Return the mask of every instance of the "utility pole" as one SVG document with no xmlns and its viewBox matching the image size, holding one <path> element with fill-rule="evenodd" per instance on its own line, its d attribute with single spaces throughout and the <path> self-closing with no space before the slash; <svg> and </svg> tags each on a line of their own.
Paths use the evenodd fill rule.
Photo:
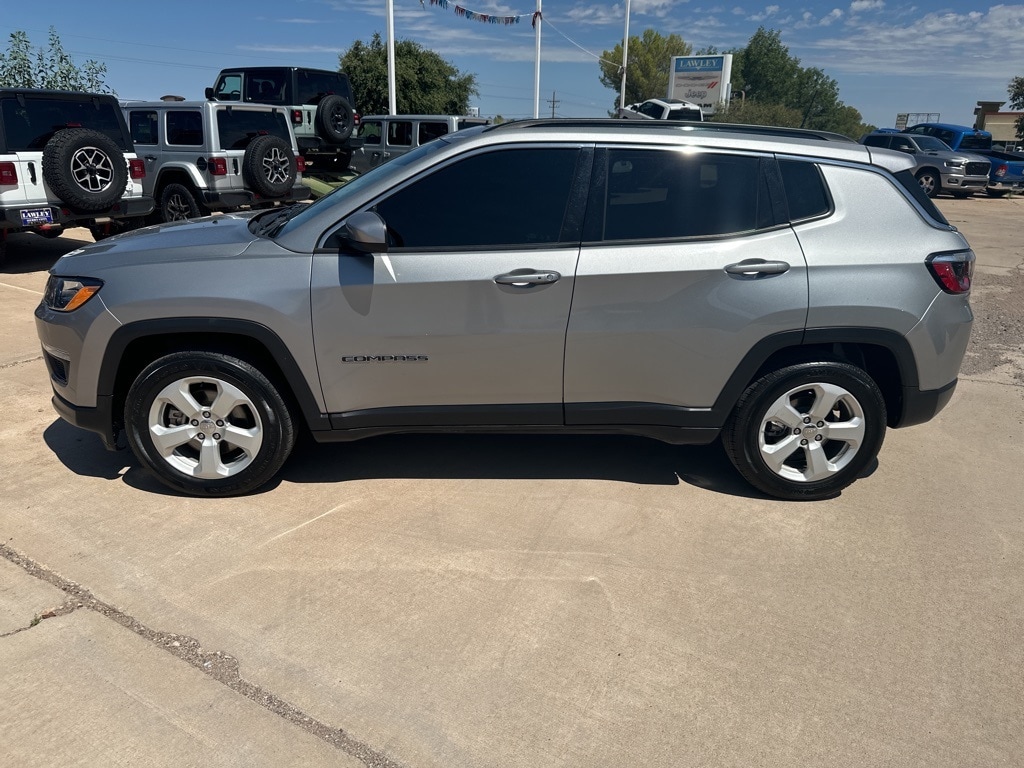
<svg viewBox="0 0 1024 768">
<path fill-rule="evenodd" d="M 554 118 L 555 116 L 555 110 L 556 106 L 561 102 L 555 99 L 556 92 L 554 90 L 552 93 L 552 98 L 548 101 L 551 106 L 551 117 Z"/>
</svg>

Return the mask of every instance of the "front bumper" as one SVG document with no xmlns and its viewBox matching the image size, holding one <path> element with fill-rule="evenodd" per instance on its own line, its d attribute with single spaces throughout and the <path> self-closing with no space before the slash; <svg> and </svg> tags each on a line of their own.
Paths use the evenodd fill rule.
<svg viewBox="0 0 1024 768">
<path fill-rule="evenodd" d="M 954 175 L 950 175 L 943 175 L 942 182 L 944 187 L 956 189 L 971 189 L 980 191 L 985 189 L 989 182 L 988 176 L 972 176 Z"/>
<path fill-rule="evenodd" d="M 62 419 L 73 426 L 98 434 L 107 450 L 114 451 L 123 449 L 125 445 L 121 439 L 123 432 L 113 417 L 113 395 L 97 396 L 97 405 L 93 407 L 76 406 L 54 393 L 51 402 L 55 410 Z"/>
</svg>

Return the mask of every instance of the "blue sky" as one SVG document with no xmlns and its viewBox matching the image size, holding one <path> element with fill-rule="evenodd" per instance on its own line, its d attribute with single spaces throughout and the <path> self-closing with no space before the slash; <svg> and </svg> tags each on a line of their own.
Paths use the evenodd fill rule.
<svg viewBox="0 0 1024 768">
<path fill-rule="evenodd" d="M 631 0 L 630 33 L 637 36 L 648 26 L 664 34 L 677 33 L 696 49 L 713 45 L 721 50 L 744 45 L 760 25 L 780 31 L 783 41 L 804 67 L 817 66 L 839 82 L 841 100 L 861 111 L 865 121 L 891 127 L 897 112 L 939 113 L 945 122 L 972 124 L 976 101 L 1005 99 L 1008 80 L 1024 73 L 1024 4 L 960 0 L 907 2 L 892 0 L 804 0 L 800 2 L 709 2 L 705 0 Z M 357 39 L 368 40 L 374 31 L 386 33 L 385 0 L 264 0 L 166 3 L 53 1 L 41 4 L 6 1 L 0 30 L 4 43 L 12 30 L 25 30 L 34 46 L 46 44 L 48 26 L 53 25 L 78 65 L 91 58 L 107 63 L 107 83 L 124 99 L 156 99 L 168 92 L 198 99 L 220 69 L 227 66 L 286 64 L 336 69 L 339 55 Z M 462 72 L 476 74 L 481 94 L 472 101 L 486 116 L 529 117 L 533 110 L 535 42 L 529 19 L 537 0 L 450 0 L 449 9 L 431 6 L 429 0 L 394 0 L 396 39 L 410 39 L 441 54 Z M 542 64 L 540 115 L 550 115 L 552 93 L 557 116 L 604 116 L 618 96 L 600 85 L 597 56 L 623 39 L 625 1 L 600 3 L 577 0 L 543 0 Z M 471 11 L 501 16 L 524 15 L 521 23 L 508 26 L 482 23 L 455 15 L 456 3 Z"/>
</svg>

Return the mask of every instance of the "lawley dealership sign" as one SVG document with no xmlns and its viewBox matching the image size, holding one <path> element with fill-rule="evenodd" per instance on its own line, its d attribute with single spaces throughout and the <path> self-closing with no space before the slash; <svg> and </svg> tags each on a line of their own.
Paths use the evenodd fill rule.
<svg viewBox="0 0 1024 768">
<path fill-rule="evenodd" d="M 672 57 L 671 77 L 667 97 L 697 103 L 705 113 L 713 113 L 719 105 L 724 105 L 730 96 L 730 84 L 732 60 L 732 53 L 712 56 L 688 56 Z"/>
</svg>

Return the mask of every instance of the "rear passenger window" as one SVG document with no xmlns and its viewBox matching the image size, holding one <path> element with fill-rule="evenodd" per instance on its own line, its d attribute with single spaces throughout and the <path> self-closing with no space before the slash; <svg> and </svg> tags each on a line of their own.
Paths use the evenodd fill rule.
<svg viewBox="0 0 1024 768">
<path fill-rule="evenodd" d="M 790 221 L 798 221 L 827 214 L 832 208 L 824 181 L 816 164 L 802 161 L 780 160 L 779 165 L 788 204 Z"/>
<path fill-rule="evenodd" d="M 423 122 L 419 124 L 418 137 L 418 143 L 421 145 L 448 133 L 448 127 L 446 123 L 442 122 Z"/>
<path fill-rule="evenodd" d="M 622 240 L 702 237 L 754 231 L 772 224 L 771 207 L 760 169 L 760 160 L 755 157 L 701 153 L 697 154 L 660 150 L 612 150 L 607 151 L 607 180 L 602 207 L 604 214 L 603 228 L 597 238 L 604 240 Z M 596 234 L 588 221 L 588 240 Z"/>
<path fill-rule="evenodd" d="M 412 146 L 412 123 L 409 121 L 391 121 L 388 126 L 388 144 L 392 146 Z"/>
<path fill-rule="evenodd" d="M 172 145 L 195 146 L 201 146 L 204 141 L 203 134 L 202 117 L 199 111 L 190 111 L 176 110 L 167 112 L 166 119 L 166 129 L 167 143 Z"/>
</svg>

